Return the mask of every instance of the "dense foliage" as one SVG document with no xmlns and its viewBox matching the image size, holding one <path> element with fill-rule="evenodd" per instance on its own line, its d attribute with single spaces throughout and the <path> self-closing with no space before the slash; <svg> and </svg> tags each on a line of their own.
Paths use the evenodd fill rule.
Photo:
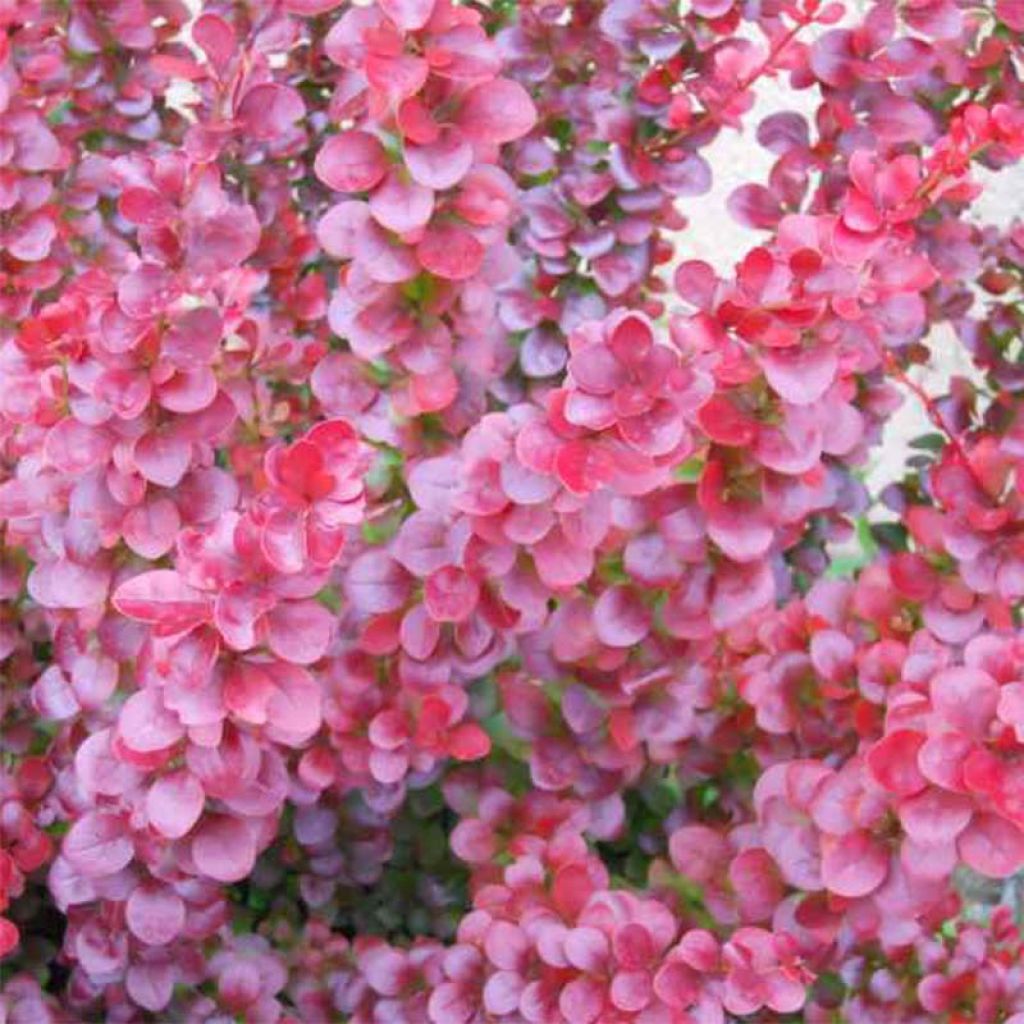
<svg viewBox="0 0 1024 1024">
<path fill-rule="evenodd" d="M 970 206 L 996 172 L 1024 157 L 1024 4 L 1019 0 L 881 0 L 849 10 L 817 0 L 373 0 L 130 0 L 0 0 L 0 905 L 1 1021 L 617 1024 L 1024 1022 L 1024 950 L 1011 908 L 979 906 L 968 888 L 1024 869 L 1024 221 L 982 222 Z M 770 177 L 735 189 L 727 206 L 754 238 L 729 277 L 688 256 L 687 200 L 711 188 L 710 147 L 735 130 L 774 156 Z M 864 473 L 899 402 L 920 403 L 932 423 L 901 478 L 872 495 Z M 758 87 L 772 77 L 815 113 L 750 114 Z M 920 370 L 956 348 L 972 372 L 929 394 Z"/>
</svg>

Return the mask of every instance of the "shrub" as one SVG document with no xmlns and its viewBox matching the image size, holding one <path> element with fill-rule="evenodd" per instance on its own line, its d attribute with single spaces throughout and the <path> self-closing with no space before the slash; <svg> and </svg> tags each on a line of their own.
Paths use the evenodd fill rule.
<svg viewBox="0 0 1024 1024">
<path fill-rule="evenodd" d="M 0 6 L 0 242 L 0 660 L 0 911 L 3 1020 L 407 1024 L 716 1024 L 727 1020 L 1024 1023 L 1021 937 L 1008 907 L 983 908 L 967 889 L 1024 868 L 1023 460 L 1024 223 L 983 224 L 971 208 L 986 179 L 1024 156 L 1024 6 L 1017 0 L 874 0 L 864 12 L 817 0 L 694 1 L 208 0 L 20 0 Z M 719 134 L 753 129 L 755 92 L 771 77 L 805 99 L 756 123 L 756 142 L 775 159 L 769 177 L 737 187 L 727 206 L 756 242 L 726 275 L 688 255 L 687 200 L 711 188 L 710 150 Z M 917 403 L 933 427 L 880 494 L 864 475 L 899 402 Z M 929 391 L 920 371 L 955 348 L 971 374 Z"/>
</svg>

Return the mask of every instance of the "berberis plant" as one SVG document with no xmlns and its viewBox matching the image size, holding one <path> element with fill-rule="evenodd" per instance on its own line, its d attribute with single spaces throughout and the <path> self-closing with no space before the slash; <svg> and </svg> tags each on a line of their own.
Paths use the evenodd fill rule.
<svg viewBox="0 0 1024 1024">
<path fill-rule="evenodd" d="M 988 224 L 971 208 L 986 181 L 1024 156 L 1024 1 L 882 0 L 850 6 L 816 0 L 205 0 L 0 0 L 0 673 L 0 936 L 2 1021 L 421 1024 L 1024 1023 L 1024 944 L 1011 900 L 980 901 L 981 878 L 1011 880 L 1024 865 L 1024 222 Z M 753 235 L 728 276 L 688 254 L 687 200 L 711 188 L 710 146 L 737 131 L 773 155 L 771 174 L 733 190 L 727 208 Z M 899 402 L 918 404 L 933 426 L 881 494 L 864 479 Z M 956 350 L 970 372 L 929 393 L 922 370 Z M 767 78 L 805 111 L 751 112 Z"/>
</svg>

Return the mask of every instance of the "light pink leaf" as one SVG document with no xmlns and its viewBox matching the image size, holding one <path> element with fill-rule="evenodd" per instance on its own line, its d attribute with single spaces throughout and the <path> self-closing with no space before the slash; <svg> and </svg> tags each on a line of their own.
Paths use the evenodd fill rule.
<svg viewBox="0 0 1024 1024">
<path fill-rule="evenodd" d="M 1024 833 L 1014 824 L 994 814 L 977 814 L 970 825 L 960 834 L 957 845 L 959 854 L 967 866 L 985 876 L 995 878 L 1006 878 L 1018 871 L 1024 866 Z"/>
<path fill-rule="evenodd" d="M 227 21 L 215 14 L 204 13 L 197 19 L 192 27 L 192 38 L 216 67 L 223 67 L 234 53 L 236 46 L 236 39 L 234 31 Z"/>
<path fill-rule="evenodd" d="M 777 225 L 783 214 L 783 210 L 777 197 L 763 185 L 751 183 L 739 186 L 728 196 L 727 209 L 734 220 L 744 227 L 765 230 L 773 229 Z"/>
<path fill-rule="evenodd" d="M 122 523 L 121 530 L 125 542 L 135 553 L 148 560 L 155 560 L 172 549 L 181 526 L 181 519 L 176 504 L 169 498 L 159 497 L 138 505 L 129 511 Z"/>
<path fill-rule="evenodd" d="M 268 141 L 285 134 L 305 115 L 305 105 L 299 93 L 292 87 L 276 83 L 263 83 L 249 90 L 245 95 L 236 114 L 248 136 L 259 141 Z"/>
<path fill-rule="evenodd" d="M 866 832 L 858 830 L 844 835 L 827 848 L 822 859 L 822 879 L 828 890 L 850 899 L 865 896 L 877 889 L 885 881 L 889 868 L 889 859 L 885 847 Z"/>
<path fill-rule="evenodd" d="M 398 234 L 407 234 L 424 227 L 429 221 L 434 208 L 434 194 L 432 190 L 414 182 L 404 181 L 399 173 L 392 173 L 372 194 L 369 201 L 369 207 L 372 215 L 381 226 Z"/>
<path fill-rule="evenodd" d="M 205 803 L 205 793 L 202 785 L 195 775 L 184 768 L 156 779 L 147 793 L 145 805 L 150 824 L 158 833 L 169 839 L 178 839 L 188 833 L 199 819 Z"/>
<path fill-rule="evenodd" d="M 961 833 L 971 820 L 972 810 L 972 800 L 959 794 L 945 792 L 933 786 L 921 793 L 901 802 L 899 806 L 899 817 L 905 831 L 912 840 L 926 846 L 936 846 L 950 842 Z"/>
<path fill-rule="evenodd" d="M 183 738 L 185 731 L 177 716 L 165 709 L 159 692 L 151 687 L 134 693 L 120 709 L 118 721 L 118 735 L 129 749 L 141 753 L 149 753 L 167 749 Z"/>
<path fill-rule="evenodd" d="M 221 815 L 208 817 L 201 825 L 192 840 L 191 853 L 197 869 L 203 874 L 217 881 L 228 883 L 240 881 L 250 873 L 254 865 L 257 851 L 254 834 L 250 827 L 238 818 Z"/>
<path fill-rule="evenodd" d="M 944 722 L 969 735 L 981 735 L 985 733 L 996 713 L 999 701 L 999 687 L 995 680 L 984 671 L 976 667 L 964 666 L 943 669 L 931 678 L 930 691 L 933 705 Z"/>
<path fill-rule="evenodd" d="M 316 733 L 321 723 L 321 688 L 309 672 L 295 665 L 278 664 L 271 667 L 270 672 L 275 688 L 267 704 L 268 722 L 265 733 L 271 739 L 289 746 L 300 746 Z"/>
<path fill-rule="evenodd" d="M 148 319 L 163 312 L 180 294 L 180 288 L 174 275 L 163 267 L 156 264 L 144 263 L 136 270 L 123 276 L 118 285 L 118 302 L 123 312 L 129 317 L 140 320 Z"/>
<path fill-rule="evenodd" d="M 435 0 L 379 0 L 379 6 L 402 31 L 415 31 L 421 29 L 429 20 L 435 5 Z"/>
<path fill-rule="evenodd" d="M 110 581 L 110 570 L 103 565 L 82 565 L 65 558 L 61 558 L 36 565 L 28 577 L 27 588 L 30 595 L 41 607 L 75 609 L 102 606 L 105 602 Z"/>
<path fill-rule="evenodd" d="M 87 792 L 110 796 L 122 796 L 131 792 L 142 782 L 144 776 L 141 771 L 116 758 L 111 750 L 112 729 L 103 729 L 85 738 L 75 753 L 74 764 L 77 781 Z"/>
<path fill-rule="evenodd" d="M 424 585 L 424 600 L 428 611 L 433 619 L 438 622 L 462 622 L 470 617 L 477 605 L 480 589 L 478 581 L 460 569 L 451 566 L 447 566 L 436 571 L 427 578 Z"/>
<path fill-rule="evenodd" d="M 147 945 L 160 946 L 168 944 L 178 936 L 184 927 L 186 915 L 184 900 L 168 885 L 157 883 L 145 883 L 136 887 L 128 899 L 125 909 L 125 919 L 129 929 L 135 937 Z"/>
<path fill-rule="evenodd" d="M 360 239 L 370 219 L 369 205 L 361 201 L 346 201 L 335 205 L 321 218 L 316 230 L 318 240 L 323 248 L 331 255 L 339 259 L 352 259 L 356 254 Z"/>
<path fill-rule="evenodd" d="M 125 987 L 131 999 L 150 1012 L 159 1014 L 171 1000 L 177 971 L 172 961 L 162 961 L 133 963 L 127 970 L 125 978 Z"/>
<path fill-rule="evenodd" d="M 537 114 L 535 106 L 524 88 L 517 82 L 502 78 L 476 85 L 466 94 L 457 115 L 457 124 L 471 141 L 489 143 L 505 143 L 526 135 L 537 121 Z"/>
<path fill-rule="evenodd" d="M 146 480 L 164 487 L 174 487 L 179 484 L 187 471 L 192 457 L 192 446 L 190 442 L 175 434 L 151 431 L 137 440 L 133 450 L 133 459 L 138 470 Z"/>
<path fill-rule="evenodd" d="M 114 874 L 129 864 L 134 854 L 134 848 L 126 817 L 114 813 L 98 811 L 88 811 L 73 823 L 64 840 L 62 852 L 77 872 L 91 878 L 100 878 Z"/>
<path fill-rule="evenodd" d="M 73 476 L 80 475 L 95 467 L 106 463 L 113 449 L 114 438 L 103 428 L 89 426 L 69 417 L 65 417 L 48 430 L 44 444 L 44 453 L 48 461 L 61 472 Z"/>
<path fill-rule="evenodd" d="M 834 381 L 839 366 L 836 350 L 827 344 L 818 343 L 804 349 L 770 349 L 762 351 L 758 358 L 770 386 L 784 400 L 798 406 L 810 405 L 822 397 Z"/>
<path fill-rule="evenodd" d="M 404 604 L 410 591 L 410 578 L 406 571 L 384 551 L 371 549 L 359 556 L 349 568 L 344 581 L 344 589 L 347 598 L 357 610 L 365 613 L 376 614 L 395 610 Z"/>
<path fill-rule="evenodd" d="M 309 665 L 319 660 L 326 653 L 334 633 L 334 617 L 328 609 L 314 601 L 292 601 L 279 604 L 267 617 L 267 641 L 272 651 L 285 661 L 298 665 Z"/>
<path fill-rule="evenodd" d="M 611 647 L 628 648 L 639 644 L 649 632 L 651 621 L 650 613 L 633 589 L 623 586 L 612 586 L 605 590 L 594 605 L 593 622 L 595 633 L 601 642 Z"/>
<path fill-rule="evenodd" d="M 212 608 L 210 599 L 185 583 L 174 570 L 154 570 L 134 577 L 119 586 L 113 597 L 114 607 L 122 614 L 130 618 L 149 623 L 157 636 L 167 636 L 186 631 L 210 619 Z"/>
<path fill-rule="evenodd" d="M 352 130 L 329 137 L 319 151 L 314 163 L 314 170 L 318 178 L 331 189 L 343 192 L 357 192 L 371 190 L 384 176 L 388 168 L 387 154 L 379 140 L 366 132 Z"/>
<path fill-rule="evenodd" d="M 593 569 L 594 559 L 593 552 L 570 544 L 565 538 L 560 529 L 555 529 L 550 531 L 533 549 L 533 556 L 539 578 L 549 587 L 558 590 L 578 585 L 588 578 Z"/>
<path fill-rule="evenodd" d="M 427 188 L 437 191 L 442 191 L 452 188 L 462 180 L 470 169 L 473 159 L 473 148 L 456 130 L 446 129 L 436 141 L 420 146 L 408 145 L 404 153 L 406 165 L 414 181 Z"/>
<path fill-rule="evenodd" d="M 480 270 L 485 256 L 485 249 L 478 239 L 467 229 L 451 222 L 434 225 L 428 228 L 416 249 L 416 255 L 425 269 L 436 276 L 447 280 L 460 281 L 470 278 Z"/>
</svg>

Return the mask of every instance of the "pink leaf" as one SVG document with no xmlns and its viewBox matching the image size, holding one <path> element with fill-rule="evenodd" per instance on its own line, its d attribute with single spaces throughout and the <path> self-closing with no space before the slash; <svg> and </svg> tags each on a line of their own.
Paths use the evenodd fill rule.
<svg viewBox="0 0 1024 1024">
<path fill-rule="evenodd" d="M 925 846 L 936 846 L 950 842 L 963 831 L 970 821 L 972 813 L 972 802 L 964 796 L 931 787 L 921 793 L 901 802 L 899 806 L 899 817 L 905 831 L 912 840 Z"/>
<path fill-rule="evenodd" d="M 889 859 L 884 846 L 864 831 L 852 831 L 837 840 L 825 850 L 822 860 L 822 878 L 825 885 L 832 892 L 848 898 L 856 898 L 865 896 L 877 889 L 885 881 L 889 868 Z"/>
<path fill-rule="evenodd" d="M 368 133 L 353 130 L 329 137 L 321 148 L 315 160 L 314 171 L 320 180 L 334 190 L 344 192 L 357 192 L 371 190 L 384 176 L 388 168 L 387 154 L 379 140 Z"/>
<path fill-rule="evenodd" d="M 457 124 L 473 142 L 504 143 L 521 137 L 529 132 L 537 120 L 536 108 L 524 88 L 517 82 L 501 78 L 474 86 L 466 95 L 457 116 Z"/>
<path fill-rule="evenodd" d="M 89 426 L 67 416 L 49 429 L 44 444 L 44 453 L 49 462 L 62 472 L 71 475 L 79 475 L 106 463 L 113 449 L 114 439 L 103 429 Z"/>
<path fill-rule="evenodd" d="M 119 211 L 127 220 L 136 225 L 154 228 L 162 227 L 172 221 L 176 215 L 176 209 L 158 190 L 146 187 L 129 187 L 121 195 L 118 202 Z"/>
<path fill-rule="evenodd" d="M 770 349 L 759 354 L 759 361 L 769 384 L 780 397 L 795 405 L 803 406 L 812 404 L 822 397 L 835 380 L 838 367 L 837 352 L 826 344 L 816 344 L 804 349 Z"/>
<path fill-rule="evenodd" d="M 539 577 L 547 586 L 557 590 L 575 586 L 587 579 L 593 570 L 594 560 L 593 552 L 575 546 L 569 543 L 559 529 L 555 527 L 533 549 L 533 556 Z"/>
<path fill-rule="evenodd" d="M 379 4 L 384 13 L 403 31 L 416 31 L 422 28 L 429 20 L 435 5 L 435 0 L 379 0 Z"/>
<path fill-rule="evenodd" d="M 416 249 L 416 254 L 425 269 L 436 276 L 447 280 L 460 281 L 470 278 L 480 270 L 485 254 L 484 247 L 471 232 L 453 223 L 442 223 L 428 228 Z"/>
<path fill-rule="evenodd" d="M 238 118 L 251 138 L 261 141 L 268 141 L 285 134 L 305 115 L 305 105 L 299 93 L 292 87 L 275 83 L 263 83 L 247 91 L 237 111 Z"/>
<path fill-rule="evenodd" d="M 303 669 L 294 665 L 276 664 L 269 670 L 275 688 L 267 704 L 268 723 L 265 731 L 267 736 L 287 746 L 300 746 L 315 734 L 321 723 L 321 689 L 311 674 Z"/>
<path fill-rule="evenodd" d="M 744 227 L 765 230 L 774 228 L 779 222 L 783 214 L 782 206 L 776 196 L 763 185 L 755 184 L 747 184 L 739 187 L 730 194 L 727 201 L 727 207 L 731 217 Z"/>
<path fill-rule="evenodd" d="M 442 191 L 452 188 L 462 180 L 472 165 L 473 148 L 457 131 L 449 129 L 442 132 L 437 140 L 424 145 L 407 145 L 404 155 L 407 168 L 414 181 L 427 188 L 437 191 Z"/>
<path fill-rule="evenodd" d="M 595 979 L 590 977 L 577 977 L 564 986 L 559 996 L 558 1006 L 565 1020 L 578 1024 L 592 1024 L 600 1019 L 605 1005 L 603 986 Z"/>
<path fill-rule="evenodd" d="M 143 1008 L 155 1014 L 159 1014 L 171 1000 L 176 976 L 176 969 L 173 963 L 164 961 L 133 963 L 126 972 L 125 985 L 128 995 Z"/>
<path fill-rule="evenodd" d="M 359 556 L 349 568 L 344 581 L 345 594 L 354 607 L 362 612 L 374 614 L 396 610 L 404 604 L 410 589 L 410 578 L 403 568 L 385 552 L 371 549 Z"/>
<path fill-rule="evenodd" d="M 226 883 L 237 882 L 249 875 L 254 865 L 257 851 L 254 834 L 250 828 L 238 818 L 221 815 L 208 817 L 201 825 L 191 841 L 191 853 L 197 869 L 203 874 L 214 880 Z"/>
<path fill-rule="evenodd" d="M 115 874 L 130 863 L 134 854 L 134 847 L 126 819 L 118 814 L 98 811 L 88 811 L 73 823 L 64 840 L 63 853 L 76 871 L 90 878 L 99 878 Z"/>
<path fill-rule="evenodd" d="M 425 226 L 430 219 L 434 206 L 434 194 L 430 189 L 416 183 L 404 181 L 399 173 L 392 173 L 371 195 L 369 203 L 371 214 L 381 226 L 398 234 L 407 234 Z"/>
<path fill-rule="evenodd" d="M 970 825 L 960 834 L 957 845 L 959 854 L 967 866 L 985 876 L 995 878 L 1006 878 L 1018 871 L 1024 866 L 1024 834 L 1017 826 L 994 814 L 977 814 Z"/>
<path fill-rule="evenodd" d="M 227 204 L 218 210 L 189 212 L 185 220 L 186 259 L 191 273 L 212 274 L 224 272 L 239 266 L 253 254 L 259 244 L 261 229 L 254 210 L 248 205 Z"/>
<path fill-rule="evenodd" d="M 186 915 L 184 902 L 170 886 L 157 883 L 146 883 L 136 887 L 129 898 L 125 908 L 125 919 L 129 929 L 140 941 L 151 946 L 163 946 L 174 940 L 183 929 Z"/>
<path fill-rule="evenodd" d="M 610 647 L 629 648 L 639 644 L 649 632 L 651 621 L 650 613 L 634 590 L 623 586 L 612 586 L 605 590 L 594 605 L 593 614 L 594 630 L 599 640 Z"/>
<path fill-rule="evenodd" d="M 216 67 L 223 67 L 230 59 L 236 49 L 236 40 L 234 31 L 227 21 L 215 14 L 201 14 L 192 27 L 192 38 Z"/>
<path fill-rule="evenodd" d="M 918 754 L 926 740 L 922 734 L 908 730 L 896 730 L 886 736 L 872 747 L 867 756 L 867 765 L 877 782 L 886 790 L 900 796 L 909 796 L 925 788 L 927 782 L 918 765 Z"/>
<path fill-rule="evenodd" d="M 396 106 L 404 100 L 417 94 L 423 87 L 429 75 L 429 65 L 425 59 L 411 54 L 403 54 L 371 53 L 365 58 L 364 67 L 367 79 L 373 88 L 378 91 L 388 103 Z"/>
<path fill-rule="evenodd" d="M 105 602 L 110 581 L 110 570 L 102 565 L 81 565 L 66 558 L 62 558 L 35 565 L 28 578 L 27 587 L 30 596 L 41 606 L 47 608 L 67 608 L 72 609 L 102 606 Z"/>
<path fill-rule="evenodd" d="M 944 722 L 969 735 L 981 735 L 985 733 L 996 713 L 999 701 L 999 687 L 995 680 L 981 669 L 964 666 L 943 669 L 932 678 L 930 685 L 932 703 Z"/>
<path fill-rule="evenodd" d="M 272 651 L 284 660 L 297 665 L 306 665 L 314 663 L 324 656 L 332 639 L 334 630 L 334 617 L 328 609 L 314 601 L 294 601 L 280 603 L 267 617 L 267 641 Z"/>
<path fill-rule="evenodd" d="M 125 616 L 149 623 L 157 636 L 167 636 L 186 631 L 210 619 L 213 604 L 207 597 L 186 584 L 174 570 L 154 570 L 132 578 L 119 586 L 113 597 L 114 607 Z"/>
<path fill-rule="evenodd" d="M 513 1014 L 518 1010 L 521 995 L 526 983 L 524 978 L 514 971 L 498 971 L 489 977 L 483 989 L 483 1001 L 485 1009 L 497 1017 Z"/>
<path fill-rule="evenodd" d="M 166 487 L 175 487 L 180 483 L 190 465 L 192 454 L 192 446 L 190 442 L 174 434 L 151 431 L 140 438 L 136 443 L 133 450 L 133 458 L 136 466 L 143 477 L 150 482 Z"/>
<path fill-rule="evenodd" d="M 469 618 L 476 607 L 479 595 L 479 585 L 476 580 L 460 569 L 449 566 L 432 573 L 424 583 L 424 599 L 428 612 L 437 622 L 462 622 Z"/>
<path fill-rule="evenodd" d="M 170 551 L 174 544 L 181 526 L 181 520 L 176 503 L 168 498 L 156 498 L 137 506 L 129 511 L 122 523 L 121 530 L 125 542 L 135 553 L 148 560 L 155 560 Z"/>
<path fill-rule="evenodd" d="M 136 270 L 122 277 L 118 286 L 118 302 L 125 315 L 135 319 L 147 319 L 160 313 L 176 299 L 180 293 L 180 289 L 174 276 L 171 272 L 156 264 L 144 263 Z"/>
<path fill-rule="evenodd" d="M 148 688 L 131 695 L 120 710 L 118 720 L 118 735 L 129 749 L 143 754 L 164 750 L 174 745 L 184 736 L 185 731 L 177 716 L 165 709 L 159 692 L 154 688 Z"/>
<path fill-rule="evenodd" d="M 199 819 L 205 803 L 205 793 L 201 783 L 193 774 L 185 769 L 181 769 L 156 779 L 147 793 L 145 805 L 150 824 L 158 833 L 169 839 L 178 839 L 188 833 Z"/>
</svg>

